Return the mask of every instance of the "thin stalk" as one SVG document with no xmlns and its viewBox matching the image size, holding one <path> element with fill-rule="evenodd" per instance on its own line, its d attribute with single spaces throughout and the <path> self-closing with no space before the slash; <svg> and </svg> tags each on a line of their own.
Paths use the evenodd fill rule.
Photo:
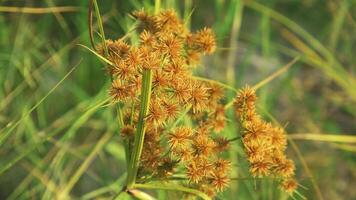
<svg viewBox="0 0 356 200">
<path fill-rule="evenodd" d="M 184 3 L 184 15 L 185 27 L 190 28 L 191 26 L 191 16 L 193 11 L 192 6 L 193 4 L 192 0 L 185 0 Z"/>
<path fill-rule="evenodd" d="M 128 164 L 130 160 L 131 156 L 130 158 L 130 154 L 129 147 L 130 149 L 130 144 L 128 139 L 125 139 L 123 140 L 124 144 L 125 154 L 126 166 L 128 169 Z M 117 114 L 119 129 L 119 130 L 124 126 L 122 110 L 119 102 L 116 106 Z"/>
<path fill-rule="evenodd" d="M 89 17 L 88 15 L 89 21 L 89 33 L 92 45 L 95 51 L 94 43 L 92 25 L 92 7 L 94 4 L 95 14 L 97 19 L 99 30 L 101 36 L 102 44 L 104 48 L 104 59 L 112 68 L 113 64 L 105 58 L 109 57 L 108 56 L 108 48 L 106 42 L 105 34 L 103 26 L 103 23 L 100 12 L 99 7 L 96 0 L 91 0 L 89 3 Z M 122 111 L 121 106 L 119 101 L 116 106 L 117 116 L 119 128 L 119 131 L 124 125 Z M 126 163 L 129 163 L 130 159 L 129 148 L 129 142 L 126 138 L 124 141 L 125 155 Z M 111 80 L 113 80 L 113 76 L 110 76 Z M 92 53 L 94 53 L 100 56 L 100 55 L 95 52 Z"/>
<path fill-rule="evenodd" d="M 243 137 L 239 136 L 228 140 L 228 142 L 231 142 L 236 141 L 242 138 Z"/>
<path fill-rule="evenodd" d="M 196 80 L 204 81 L 207 82 L 218 85 L 224 88 L 231 90 L 235 92 L 238 92 L 238 90 L 232 86 L 229 85 L 218 81 L 202 77 L 195 76 L 191 77 Z"/>
<path fill-rule="evenodd" d="M 87 50 L 88 50 L 96 56 L 107 64 L 111 66 L 114 66 L 114 64 L 106 58 L 95 51 L 86 46 L 81 44 L 77 44 L 77 45 L 86 49 Z"/>
<path fill-rule="evenodd" d="M 146 117 L 149 109 L 149 105 L 151 96 L 152 82 L 152 71 L 146 68 L 143 72 L 142 90 L 141 97 L 141 103 L 138 122 L 137 126 L 137 130 L 134 141 L 134 145 L 130 161 L 128 170 L 128 174 L 127 187 L 130 188 L 133 186 L 136 180 L 137 173 L 139 165 L 139 162 L 142 151 L 144 141 L 146 125 L 145 121 L 145 117 Z"/>
<path fill-rule="evenodd" d="M 275 72 L 261 81 L 256 84 L 252 87 L 255 90 L 257 90 L 271 81 L 285 72 L 294 64 L 299 60 L 299 57 L 297 57 L 295 58 L 280 69 Z M 238 92 L 238 90 L 232 87 L 225 84 L 219 83 L 221 86 L 225 86 L 225 88 L 233 90 L 236 92 Z M 226 109 L 230 108 L 233 104 L 234 102 L 234 98 L 233 100 L 229 102 L 225 105 L 225 109 Z"/>
<path fill-rule="evenodd" d="M 96 0 L 93 0 L 94 8 L 95 8 L 95 12 L 98 22 L 99 31 L 101 36 L 103 47 L 104 45 L 105 56 L 109 55 L 108 54 L 108 51 L 106 43 L 105 35 L 102 21 L 99 8 Z"/>
<path fill-rule="evenodd" d="M 255 90 L 257 90 L 271 81 L 285 72 L 299 60 L 299 57 L 297 57 L 295 58 L 284 66 L 278 70 L 261 81 L 256 84 L 252 87 Z"/>
<path fill-rule="evenodd" d="M 96 51 L 94 39 L 93 32 L 93 11 L 92 13 L 93 7 L 93 0 L 91 0 L 89 1 L 88 12 L 88 21 L 89 35 L 90 41 L 93 49 Z"/>
<path fill-rule="evenodd" d="M 202 192 L 198 190 L 189 188 L 182 186 L 174 184 L 163 184 L 159 183 L 161 184 L 134 184 L 135 188 L 149 189 L 168 190 L 179 191 L 196 195 L 205 200 L 209 200 L 211 199 L 209 196 Z"/>
</svg>

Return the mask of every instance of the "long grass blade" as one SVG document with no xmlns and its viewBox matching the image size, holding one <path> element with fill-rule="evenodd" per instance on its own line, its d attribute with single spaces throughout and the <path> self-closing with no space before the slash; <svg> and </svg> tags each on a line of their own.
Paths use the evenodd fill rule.
<svg viewBox="0 0 356 200">
<path fill-rule="evenodd" d="M 50 138 L 56 135 L 65 128 L 67 128 L 60 124 L 62 124 L 64 120 L 64 118 L 59 118 L 59 119 L 52 123 L 53 124 L 49 127 L 53 128 L 42 132 L 47 132 L 51 133 L 47 135 L 39 141 L 37 143 L 29 145 L 28 147 L 14 158 L 8 162 L 7 161 L 6 165 L 0 166 L 0 176 L 5 172 L 8 170 L 21 160 L 27 156 L 36 149 Z M 103 100 L 105 101 L 101 100 L 95 103 L 86 113 L 88 112 L 92 113 L 93 112 L 98 108 L 99 108 L 109 100 L 107 99 Z M 78 128 L 78 122 L 82 121 L 79 117 L 78 121 L 68 130 L 74 130 L 73 126 Z M 73 114 L 74 113 L 70 112 L 65 116 L 72 116 Z M 84 113 L 84 116 L 89 115 Z M 57 128 L 60 127 L 62 128 Z"/>
<path fill-rule="evenodd" d="M 78 44 L 78 46 L 82 47 L 88 50 L 103 61 L 108 64 L 112 66 L 114 66 L 114 64 L 110 61 L 104 57 L 100 55 L 100 54 L 86 46 L 81 44 Z"/>
<path fill-rule="evenodd" d="M 280 69 L 278 70 L 255 85 L 253 87 L 254 90 L 256 90 L 265 85 L 276 78 L 277 77 L 284 73 L 299 60 L 299 57 L 295 58 Z"/>
<path fill-rule="evenodd" d="M 58 199 L 66 199 L 69 193 L 78 181 L 88 168 L 99 151 L 103 150 L 102 149 L 112 136 L 112 131 L 109 130 L 98 142 L 95 146 L 94 148 L 88 156 L 83 162 L 78 169 L 73 175 L 66 185 L 65 186 L 61 191 L 59 196 Z"/>
<path fill-rule="evenodd" d="M 296 133 L 292 134 L 289 134 L 288 137 L 294 140 L 309 140 L 314 141 L 329 142 L 348 143 L 356 143 L 356 136 L 352 134 L 345 134 L 341 135 L 331 134 L 326 134 L 308 133 Z"/>
<path fill-rule="evenodd" d="M 10 127 L 8 131 L 0 136 L 0 147 L 2 146 L 5 141 L 10 135 L 15 128 L 27 117 L 42 103 L 46 100 L 46 98 L 50 95 L 62 84 L 64 80 L 66 80 L 73 71 L 78 67 L 81 62 L 80 60 L 75 66 L 71 68 L 71 69 L 56 85 L 38 102 L 22 117 L 15 123 L 12 125 L 10 125 Z"/>
<path fill-rule="evenodd" d="M 68 12 L 76 12 L 80 11 L 80 8 L 78 7 L 69 6 L 51 7 L 45 7 L 41 8 L 35 7 L 14 7 L 4 6 L 0 6 L 0 12 L 15 13 L 37 14 L 55 13 Z"/>
</svg>

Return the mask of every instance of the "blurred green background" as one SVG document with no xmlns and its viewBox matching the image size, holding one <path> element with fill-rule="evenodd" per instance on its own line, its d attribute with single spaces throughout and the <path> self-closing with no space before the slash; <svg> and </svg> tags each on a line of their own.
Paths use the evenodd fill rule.
<svg viewBox="0 0 356 200">
<path fill-rule="evenodd" d="M 280 69 L 294 58 L 299 57 L 298 61 L 284 73 L 259 89 L 259 109 L 267 119 L 273 116 L 287 131 L 291 140 L 297 146 L 289 145 L 288 154 L 296 161 L 298 181 L 308 189 L 299 188 L 299 192 L 309 199 L 356 199 L 356 156 L 356 81 L 355 77 L 356 55 L 356 0 L 266 0 L 262 1 L 220 0 L 162 0 L 162 8 L 174 8 L 193 31 L 210 25 L 217 34 L 218 50 L 213 56 L 206 57 L 195 73 L 202 76 L 215 79 L 238 88 L 247 84 L 254 85 Z M 77 44 L 89 45 L 87 1 L 59 0 L 0 0 L 0 199 L 55 199 L 56 195 L 64 190 L 70 193 L 73 199 L 111 199 L 123 186 L 125 169 L 124 154 L 117 131 L 114 108 L 101 103 L 108 97 L 107 92 L 109 81 L 104 64 L 95 56 Z M 126 0 L 121 1 L 99 0 L 106 37 L 113 39 L 123 36 L 133 23 L 128 14 L 138 8 L 152 9 L 153 1 Z M 218 195 L 217 199 L 288 199 L 287 195 L 280 193 L 274 180 L 237 179 L 231 181 L 230 189 Z M 229 156 L 238 167 L 244 162 L 240 155 L 241 146 L 234 144 Z M 233 120 L 225 131 L 228 136 L 236 136 Z M 234 176 L 249 177 L 246 169 L 235 169 Z M 157 192 L 159 199 L 176 197 L 174 193 Z"/>
</svg>

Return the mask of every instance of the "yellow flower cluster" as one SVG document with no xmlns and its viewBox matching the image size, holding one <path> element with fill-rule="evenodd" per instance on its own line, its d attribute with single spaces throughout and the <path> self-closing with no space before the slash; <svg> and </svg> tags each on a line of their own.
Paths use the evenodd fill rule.
<svg viewBox="0 0 356 200">
<path fill-rule="evenodd" d="M 242 138 L 243 143 L 248 160 L 250 164 L 250 172 L 255 177 L 273 176 L 281 180 L 281 188 L 289 193 L 293 193 L 296 189 L 298 184 L 294 179 L 295 171 L 295 167 L 294 162 L 286 157 L 285 152 L 287 144 L 286 136 L 283 129 L 272 125 L 272 124 L 265 121 L 256 113 L 255 104 L 257 98 L 254 90 L 247 86 L 239 91 L 235 101 L 236 115 L 240 119 L 244 132 Z"/>
<path fill-rule="evenodd" d="M 215 35 L 211 29 L 205 28 L 194 33 L 189 31 L 173 10 L 163 11 L 156 15 L 151 15 L 142 10 L 133 13 L 133 15 L 140 23 L 137 29 L 140 40 L 139 45 L 130 45 L 122 39 L 107 41 L 106 45 L 108 49 L 107 57 L 115 66 L 109 70 L 113 78 L 112 84 L 109 92 L 113 100 L 123 103 L 124 125 L 121 129 L 122 136 L 128 140 L 131 148 L 133 144 L 140 106 L 140 100 L 143 69 L 149 69 L 153 72 L 151 98 L 149 104 L 149 112 L 145 118 L 146 126 L 146 131 L 138 176 L 138 181 L 144 181 L 150 178 L 159 178 L 167 181 L 173 174 L 185 174 L 189 186 L 203 191 L 212 196 L 218 191 L 222 190 L 227 186 L 229 181 L 228 174 L 230 167 L 229 161 L 222 159 L 222 153 L 228 149 L 229 141 L 223 137 L 219 137 L 217 133 L 223 129 L 226 123 L 224 107 L 222 103 L 224 96 L 224 89 L 217 85 L 196 79 L 192 75 L 192 69 L 199 62 L 202 55 L 214 53 L 216 46 Z M 191 126 L 179 126 L 179 117 L 190 118 Z M 99 53 L 104 54 L 104 46 L 99 46 Z"/>
</svg>

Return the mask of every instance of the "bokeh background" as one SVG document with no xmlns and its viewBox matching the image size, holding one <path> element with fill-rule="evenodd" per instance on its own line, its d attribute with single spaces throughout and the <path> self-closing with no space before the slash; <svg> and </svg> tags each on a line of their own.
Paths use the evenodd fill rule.
<svg viewBox="0 0 356 200">
<path fill-rule="evenodd" d="M 174 8 L 193 31 L 210 25 L 216 33 L 218 42 L 217 52 L 212 56 L 206 57 L 195 73 L 202 76 L 215 79 L 238 88 L 247 84 L 254 85 L 280 69 L 296 57 L 298 61 L 280 75 L 258 90 L 259 110 L 270 120 L 275 119 L 287 130 L 290 140 L 288 154 L 296 161 L 298 181 L 306 188 L 297 190 L 308 199 L 356 199 L 356 134 L 356 84 L 355 77 L 356 55 L 356 0 L 267 0 L 261 1 L 223 0 L 162 0 L 162 8 Z M 67 190 L 74 199 L 111 199 L 124 183 L 123 174 L 125 170 L 124 154 L 117 131 L 114 108 L 100 103 L 106 98 L 109 79 L 105 71 L 105 65 L 95 56 L 77 44 L 89 45 L 87 1 L 59 0 L 0 0 L 0 199 L 54 199 L 59 192 Z M 123 36 L 133 23 L 129 13 L 137 9 L 152 9 L 153 1 L 123 0 L 99 0 L 106 37 L 113 39 Z M 269 179 L 254 180 L 246 178 L 231 181 L 231 188 L 219 195 L 216 199 L 289 199 L 286 195 L 280 193 L 275 182 Z M 239 154 L 240 148 L 236 144 L 230 155 L 239 164 L 245 162 Z M 157 192 L 159 199 L 173 198 L 175 193 Z M 235 172 L 242 177 L 250 177 L 245 169 Z"/>
</svg>

